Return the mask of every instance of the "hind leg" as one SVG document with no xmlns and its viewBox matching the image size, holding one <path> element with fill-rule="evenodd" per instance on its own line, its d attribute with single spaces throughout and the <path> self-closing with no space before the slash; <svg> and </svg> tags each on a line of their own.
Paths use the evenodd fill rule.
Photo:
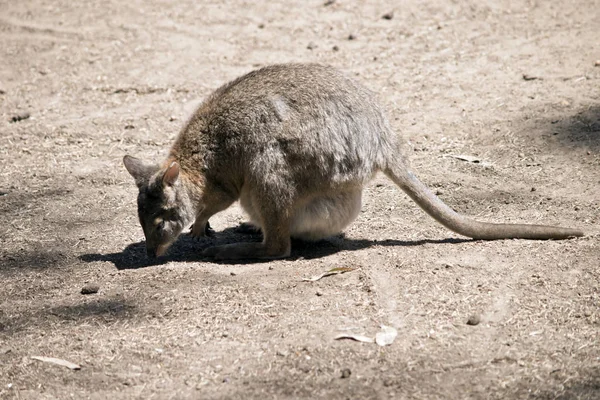
<svg viewBox="0 0 600 400">
<path fill-rule="evenodd" d="M 253 200 L 260 199 L 264 199 L 262 208 L 256 207 L 253 208 L 251 217 L 253 221 L 260 225 L 263 234 L 263 238 L 262 242 L 246 242 L 210 247 L 203 252 L 203 255 L 213 257 L 217 260 L 262 259 L 271 259 L 284 258 L 290 256 L 291 250 L 289 207 L 284 204 L 275 204 L 282 199 L 271 199 L 267 196 L 262 196 L 252 195 Z M 253 204 L 260 204 L 260 201 L 253 201 Z"/>
</svg>

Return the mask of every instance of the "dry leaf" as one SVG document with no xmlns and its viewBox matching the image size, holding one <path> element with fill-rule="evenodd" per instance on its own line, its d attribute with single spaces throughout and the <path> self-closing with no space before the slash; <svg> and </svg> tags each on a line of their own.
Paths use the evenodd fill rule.
<svg viewBox="0 0 600 400">
<path fill-rule="evenodd" d="M 370 343 L 376 342 L 373 338 L 367 337 L 363 335 L 347 333 L 342 333 L 334 337 L 335 340 L 345 339 L 349 339 L 361 342 Z"/>
<path fill-rule="evenodd" d="M 490 166 L 493 164 L 484 161 L 479 158 L 474 156 L 464 155 L 448 155 L 448 156 L 459 160 L 464 161 L 475 164 L 478 164 L 484 166 Z"/>
<path fill-rule="evenodd" d="M 455 158 L 460 160 L 469 162 L 474 163 L 480 163 L 481 161 L 481 159 L 477 157 L 473 156 L 465 155 L 449 155 L 450 157 Z"/>
<path fill-rule="evenodd" d="M 379 346 L 384 346 L 392 344 L 396 338 L 398 333 L 395 328 L 389 326 L 381 325 L 381 331 L 376 334 L 375 341 Z"/>
<path fill-rule="evenodd" d="M 345 267 L 336 267 L 321 274 L 308 278 L 303 278 L 302 281 L 314 282 L 319 280 L 325 277 L 338 274 L 341 274 L 355 270 L 357 268 Z"/>
<path fill-rule="evenodd" d="M 39 356 L 31 356 L 32 359 L 38 360 L 44 362 L 50 363 L 66 367 L 72 370 L 78 370 L 82 368 L 77 364 L 72 363 L 68 361 L 56 358 Z"/>
</svg>

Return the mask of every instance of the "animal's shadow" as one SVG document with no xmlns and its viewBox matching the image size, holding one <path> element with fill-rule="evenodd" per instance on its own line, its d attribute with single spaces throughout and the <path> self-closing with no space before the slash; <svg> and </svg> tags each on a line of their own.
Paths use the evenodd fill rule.
<svg viewBox="0 0 600 400">
<path fill-rule="evenodd" d="M 145 241 L 130 244 L 122 252 L 103 254 L 85 254 L 78 257 L 85 262 L 104 261 L 112 262 L 118 270 L 142 268 L 172 262 L 208 262 L 220 264 L 249 264 L 269 262 L 269 260 L 252 260 L 218 261 L 212 258 L 202 256 L 202 251 L 206 248 L 212 246 L 247 241 L 260 241 L 263 237 L 259 234 L 237 234 L 235 228 L 228 228 L 210 238 L 203 238 L 198 241 L 186 235 L 182 235 L 171 247 L 166 255 L 155 259 L 150 259 L 146 257 Z M 440 244 L 452 244 L 469 242 L 474 240 L 452 238 L 440 240 L 420 240 L 412 241 L 390 240 L 347 239 L 342 235 L 314 242 L 310 242 L 293 239 L 291 255 L 288 260 L 321 258 L 342 251 L 351 251 L 363 249 L 376 245 L 383 246 L 417 246 L 429 243 Z"/>
</svg>

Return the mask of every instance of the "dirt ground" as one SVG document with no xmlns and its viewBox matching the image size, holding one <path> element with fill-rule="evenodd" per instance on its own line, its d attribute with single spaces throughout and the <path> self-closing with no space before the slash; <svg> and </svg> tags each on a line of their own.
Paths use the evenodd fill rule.
<svg viewBox="0 0 600 400">
<path fill-rule="evenodd" d="M 434 399 L 600 399 L 600 43 L 600 7 L 597 1 L 404 1 L 394 6 L 384 0 L 254 2 L 250 1 L 134 0 L 124 1 L 0 0 L 0 399 L 215 399 L 219 398 Z M 459 237 L 433 221 L 382 175 L 366 188 L 362 213 L 344 235 L 316 243 L 295 242 L 291 259 L 263 263 L 217 264 L 199 255 L 209 243 L 245 240 L 231 229 L 245 218 L 237 205 L 211 219 L 218 237 L 197 242 L 183 236 L 159 264 L 147 265 L 142 232 L 136 217 L 136 187 L 120 161 L 125 153 L 159 161 L 198 102 L 221 84 L 260 66 L 288 61 L 312 61 L 334 65 L 378 93 L 398 134 L 405 137 L 412 167 L 454 209 L 483 220 L 556 224 L 582 228 L 588 236 L 568 241 L 475 241 Z M 398 329 L 398 338 L 389 346 L 333 339 L 339 332 L 374 336 L 382 324 Z M 310 283 L 301 280 L 338 266 L 358 269 Z M 32 356 L 54 357 L 80 364 L 79 371 L 36 360 Z M 80 294 L 85 285 L 99 285 L 97 294 Z M 479 325 L 467 325 L 469 317 L 479 317 Z M 479 162 L 457 159 L 467 154 Z"/>
</svg>

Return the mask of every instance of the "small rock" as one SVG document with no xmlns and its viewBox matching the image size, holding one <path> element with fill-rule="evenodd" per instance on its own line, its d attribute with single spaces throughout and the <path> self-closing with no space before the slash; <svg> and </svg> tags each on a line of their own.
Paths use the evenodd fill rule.
<svg viewBox="0 0 600 400">
<path fill-rule="evenodd" d="M 531 189 L 531 192 L 535 192 L 536 190 L 535 186 L 534 188 L 533 186 Z"/>
<path fill-rule="evenodd" d="M 30 118 L 30 114 L 28 112 L 24 112 L 12 116 L 10 119 L 11 124 L 12 123 L 15 123 L 20 121 L 25 120 Z"/>
<path fill-rule="evenodd" d="M 307 44 L 307 49 L 312 50 L 316 48 L 317 47 L 315 43 L 313 42 L 309 42 L 308 46 Z"/>
<path fill-rule="evenodd" d="M 174 116 L 170 116 L 169 119 L 170 122 L 172 122 L 176 120 L 177 118 Z"/>
<path fill-rule="evenodd" d="M 258 26 L 259 29 L 263 29 L 265 28 L 265 24 L 264 23 L 260 23 Z"/>
<path fill-rule="evenodd" d="M 337 1 L 335 0 L 327 0 L 323 5 L 327 7 L 328 6 L 332 5 Z"/>
<path fill-rule="evenodd" d="M 128 130 L 130 129 L 134 129 L 135 127 L 134 125 L 130 124 L 126 125 L 125 125 L 124 129 Z"/>
<path fill-rule="evenodd" d="M 94 284 L 87 284 L 89 285 L 85 285 L 81 290 L 81 294 L 86 295 L 90 294 L 94 294 L 98 292 L 99 290 L 99 286 Z"/>
<path fill-rule="evenodd" d="M 540 79 L 541 78 L 527 74 L 523 74 L 522 76 L 523 80 L 528 81 Z"/>
<path fill-rule="evenodd" d="M 318 291 L 315 293 L 317 297 L 318 295 L 319 297 L 323 295 L 323 293 Z"/>
<path fill-rule="evenodd" d="M 386 387 L 394 386 L 395 384 L 394 380 L 390 378 L 386 378 L 383 382 L 383 385 Z"/>
<path fill-rule="evenodd" d="M 304 373 L 309 373 L 311 370 L 310 366 L 308 365 L 300 365 L 298 369 Z"/>
<path fill-rule="evenodd" d="M 231 277 L 232 276 L 236 276 L 237 274 L 234 272 L 230 272 Z"/>
<path fill-rule="evenodd" d="M 349 34 L 348 39 L 349 40 L 354 40 L 358 37 L 354 34 Z"/>
<path fill-rule="evenodd" d="M 594 63 L 595 68 L 596 67 L 600 67 L 600 60 L 596 60 Z"/>
<path fill-rule="evenodd" d="M 339 51 L 339 47 L 336 45 L 334 45 L 332 49 L 334 51 Z"/>
<path fill-rule="evenodd" d="M 286 351 L 278 350 L 276 353 L 277 356 L 282 357 L 287 357 L 288 353 Z"/>
<path fill-rule="evenodd" d="M 346 368 L 341 371 L 341 378 L 344 379 L 349 378 L 351 375 L 351 370 L 347 368 Z"/>
<path fill-rule="evenodd" d="M 391 11 L 387 13 L 382 16 L 382 19 L 389 20 L 393 19 L 394 15 L 394 13 L 395 12 Z"/>
<path fill-rule="evenodd" d="M 478 325 L 481 321 L 480 316 L 475 314 L 472 314 L 468 319 L 466 323 L 469 325 L 473 326 Z"/>
<path fill-rule="evenodd" d="M 229 383 L 230 381 L 229 377 L 224 377 L 226 378 L 223 378 L 222 382 L 225 383 Z"/>
</svg>

